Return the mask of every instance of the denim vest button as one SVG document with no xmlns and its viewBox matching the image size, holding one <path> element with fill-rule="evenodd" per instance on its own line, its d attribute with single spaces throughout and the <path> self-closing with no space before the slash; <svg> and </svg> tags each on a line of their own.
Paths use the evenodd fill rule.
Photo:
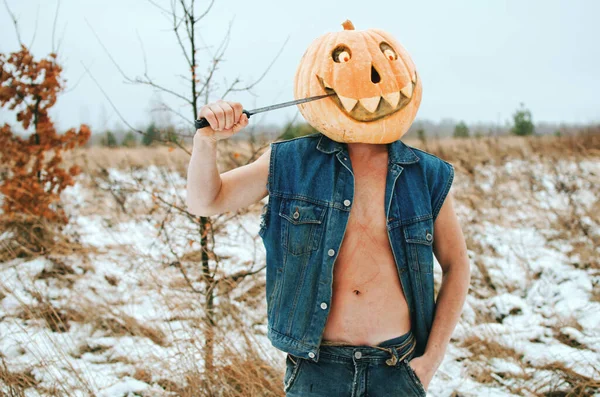
<svg viewBox="0 0 600 397">
<path fill-rule="evenodd" d="M 432 239 L 432 234 L 428 232 L 426 235 L 426 239 L 427 241 L 431 241 Z"/>
<path fill-rule="evenodd" d="M 344 202 L 343 202 L 345 206 L 350 206 L 351 203 L 350 200 L 346 200 L 348 199 L 344 200 Z"/>
<path fill-rule="evenodd" d="M 320 306 L 324 311 L 327 307 L 327 303 L 326 302 L 322 302 L 320 305 Z"/>
<path fill-rule="evenodd" d="M 312 352 L 309 352 L 308 355 L 310 358 L 314 358 L 315 356 L 316 355 Z"/>
<path fill-rule="evenodd" d="M 293 217 L 294 219 L 298 219 L 299 215 L 299 212 L 297 211 L 293 213 Z"/>
<path fill-rule="evenodd" d="M 333 249 L 329 249 L 328 251 L 328 255 L 330 256 L 334 256 L 335 252 Z"/>
<path fill-rule="evenodd" d="M 354 355 L 356 359 L 360 359 L 362 357 L 362 353 L 359 351 L 358 351 L 354 353 Z"/>
</svg>

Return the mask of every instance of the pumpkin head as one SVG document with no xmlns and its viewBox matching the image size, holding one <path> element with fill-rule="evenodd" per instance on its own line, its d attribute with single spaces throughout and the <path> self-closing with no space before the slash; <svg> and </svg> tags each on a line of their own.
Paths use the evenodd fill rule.
<svg viewBox="0 0 600 397">
<path fill-rule="evenodd" d="M 335 92 L 334 96 L 298 105 L 301 113 L 312 126 L 335 141 L 344 142 L 385 144 L 397 140 L 407 132 L 415 117 L 421 101 L 422 87 L 413 62 L 404 48 L 390 35 L 378 29 L 372 29 L 357 31 L 349 20 L 342 24 L 344 31 L 325 34 L 313 41 L 302 57 L 295 76 L 294 97 L 298 99 Z"/>
</svg>

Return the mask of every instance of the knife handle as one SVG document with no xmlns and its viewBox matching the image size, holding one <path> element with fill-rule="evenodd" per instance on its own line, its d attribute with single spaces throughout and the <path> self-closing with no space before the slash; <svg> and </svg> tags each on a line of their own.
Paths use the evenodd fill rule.
<svg viewBox="0 0 600 397">
<path fill-rule="evenodd" d="M 204 128 L 210 126 L 210 123 L 205 119 L 207 118 L 202 117 L 202 118 L 195 120 L 195 128 L 198 129 Z M 249 111 L 245 110 L 243 110 L 242 113 L 246 114 L 247 117 L 250 118 L 251 114 Z"/>
</svg>

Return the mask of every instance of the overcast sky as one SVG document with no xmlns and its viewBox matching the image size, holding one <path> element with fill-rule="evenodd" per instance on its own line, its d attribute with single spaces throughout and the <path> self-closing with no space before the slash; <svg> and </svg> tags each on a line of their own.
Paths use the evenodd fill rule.
<svg viewBox="0 0 600 397">
<path fill-rule="evenodd" d="M 431 1 L 327 1 L 323 0 L 279 1 L 216 0 L 215 5 L 197 29 L 206 46 L 214 51 L 232 20 L 231 38 L 224 62 L 218 71 L 217 81 L 223 84 L 238 77 L 247 82 L 259 77 L 287 40 L 281 54 L 265 78 L 253 89 L 254 95 L 235 93 L 226 99 L 240 102 L 248 109 L 293 99 L 293 79 L 299 60 L 310 42 L 325 32 L 340 31 L 343 20 L 350 19 L 358 30 L 376 28 L 388 31 L 400 41 L 412 56 L 423 82 L 423 99 L 417 118 L 438 121 L 446 118 L 476 122 L 505 122 L 522 101 L 532 111 L 534 121 L 581 123 L 600 121 L 600 25 L 597 21 L 600 10 L 600 1 L 591 0 Z M 156 95 L 151 88 L 126 84 L 92 32 L 92 27 L 125 73 L 133 77 L 144 74 L 143 46 L 147 56 L 148 74 L 157 82 L 185 95 L 189 93 L 179 76 L 188 72 L 168 20 L 147 0 L 61 0 L 55 39 L 62 39 L 59 59 L 64 67 L 68 91 L 60 96 L 53 115 L 60 127 L 65 128 L 86 122 L 98 129 L 115 126 L 119 119 L 106 99 L 84 69 L 84 63 L 127 120 L 137 126 L 145 125 L 151 117 L 152 100 L 163 100 L 191 118 L 193 113 L 167 94 Z M 52 23 L 57 2 L 51 0 L 6 0 L 18 18 L 22 41 L 29 45 L 37 25 L 37 32 L 32 48 L 36 57 L 45 56 L 52 48 Z M 5 8 L 0 6 L 0 53 L 17 50 L 16 34 Z M 254 119 L 255 123 L 282 123 L 292 119 L 297 112 L 296 107 L 268 113 Z M 207 70 L 209 54 L 205 50 L 201 54 L 200 71 Z M 208 3 L 197 0 L 199 12 Z M 167 8 L 170 0 L 155 0 Z M 6 110 L 2 109 L 2 120 L 7 121 Z M 172 122 L 182 121 L 173 115 Z"/>
</svg>

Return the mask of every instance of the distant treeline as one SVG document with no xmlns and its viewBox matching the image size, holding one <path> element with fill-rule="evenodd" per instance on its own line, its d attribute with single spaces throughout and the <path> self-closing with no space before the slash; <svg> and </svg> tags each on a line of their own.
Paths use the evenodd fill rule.
<svg viewBox="0 0 600 397">
<path fill-rule="evenodd" d="M 189 135 L 190 132 L 180 133 L 174 125 L 160 126 L 153 122 L 143 130 L 135 132 L 130 129 L 120 128 L 109 129 L 93 134 L 91 138 L 88 142 L 88 146 L 125 147 L 148 146 L 166 144 L 170 142 L 182 141 L 186 141 L 181 135 Z"/>
<path fill-rule="evenodd" d="M 475 138 L 489 136 L 517 135 L 521 136 L 536 135 L 571 135 L 586 129 L 598 127 L 598 125 L 591 125 L 556 123 L 534 123 L 531 112 L 522 104 L 512 116 L 512 120 L 506 121 L 502 124 L 486 123 L 475 123 L 469 124 L 459 120 L 445 119 L 438 122 L 417 119 L 410 128 L 405 137 L 425 140 L 445 137 L 468 138 Z M 128 147 L 158 145 L 176 141 L 191 144 L 194 131 L 190 129 L 184 130 L 173 125 L 167 125 L 159 126 L 155 123 L 150 123 L 141 133 L 122 128 L 118 128 L 101 131 L 96 130 L 87 146 L 105 146 L 112 147 L 123 146 Z M 248 127 L 247 133 L 243 132 L 232 138 L 245 140 L 250 138 L 260 141 L 267 142 L 277 138 L 288 139 L 317 132 L 313 127 L 304 122 L 290 122 L 285 125 L 262 125 Z"/>
</svg>

